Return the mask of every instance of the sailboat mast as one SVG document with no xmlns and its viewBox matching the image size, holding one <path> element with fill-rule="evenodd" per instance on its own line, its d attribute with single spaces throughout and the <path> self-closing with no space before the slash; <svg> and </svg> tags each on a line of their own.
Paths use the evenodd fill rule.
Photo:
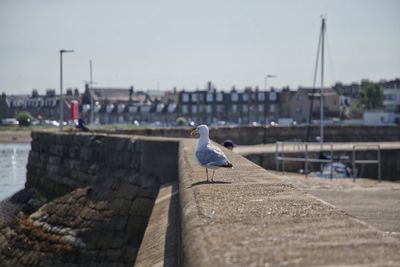
<svg viewBox="0 0 400 267">
<path fill-rule="evenodd" d="M 94 124 L 94 103 L 93 96 L 94 95 L 90 94 L 91 96 L 91 100 L 90 113 L 91 111 L 90 119 L 90 123 L 93 124 Z M 90 60 L 90 87 L 92 90 L 93 86 L 93 79 L 92 64 L 92 60 Z"/>
<path fill-rule="evenodd" d="M 323 148 L 324 138 L 324 127 L 323 123 L 324 119 L 324 98 L 323 94 L 324 86 L 324 43 L 326 26 L 325 25 L 325 18 L 323 17 L 322 16 L 321 33 L 322 38 L 320 39 L 321 43 L 321 79 L 320 100 L 320 138 L 321 152 Z"/>
</svg>

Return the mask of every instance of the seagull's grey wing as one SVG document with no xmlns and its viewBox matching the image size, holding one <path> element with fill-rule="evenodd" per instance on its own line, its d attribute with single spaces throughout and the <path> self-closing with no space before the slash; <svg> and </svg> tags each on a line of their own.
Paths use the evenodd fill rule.
<svg viewBox="0 0 400 267">
<path fill-rule="evenodd" d="M 208 166 L 223 167 L 232 167 L 232 164 L 230 164 L 224 153 L 217 147 L 209 143 L 209 144 L 206 145 L 200 148 L 196 151 L 196 157 L 200 164 Z"/>
</svg>

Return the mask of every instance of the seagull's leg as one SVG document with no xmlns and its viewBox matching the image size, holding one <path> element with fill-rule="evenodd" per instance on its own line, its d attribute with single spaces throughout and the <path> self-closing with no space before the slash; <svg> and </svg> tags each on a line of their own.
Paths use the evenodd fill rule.
<svg viewBox="0 0 400 267">
<path fill-rule="evenodd" d="M 212 182 L 213 182 L 214 174 L 215 174 L 215 170 L 213 170 L 211 181 Z"/>
<path fill-rule="evenodd" d="M 206 168 L 206 169 L 207 182 L 209 182 L 208 173 L 208 168 Z"/>
</svg>

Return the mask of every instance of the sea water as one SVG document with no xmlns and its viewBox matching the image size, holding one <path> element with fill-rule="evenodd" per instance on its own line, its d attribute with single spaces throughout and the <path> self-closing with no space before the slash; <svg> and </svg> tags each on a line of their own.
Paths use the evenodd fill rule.
<svg viewBox="0 0 400 267">
<path fill-rule="evenodd" d="M 24 188 L 24 186 L 26 179 L 26 167 L 28 159 L 30 148 L 30 144 L 15 144 L 0 144 L 0 200 L 8 197 L 20 190 Z"/>
</svg>

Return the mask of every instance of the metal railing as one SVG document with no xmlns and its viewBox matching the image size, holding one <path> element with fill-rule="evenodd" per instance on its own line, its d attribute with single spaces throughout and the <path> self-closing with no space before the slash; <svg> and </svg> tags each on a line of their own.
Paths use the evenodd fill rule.
<svg viewBox="0 0 400 267">
<path fill-rule="evenodd" d="M 304 173 L 307 178 L 309 171 L 309 163 L 331 163 L 330 174 L 330 179 L 333 179 L 333 165 L 334 161 L 333 152 L 333 143 L 326 143 L 322 144 L 322 152 L 325 145 L 329 145 L 330 159 L 314 158 L 309 158 L 309 145 L 320 145 L 320 143 L 302 142 L 276 142 L 276 150 L 275 154 L 276 162 L 276 171 L 278 172 L 280 168 L 280 163 L 281 161 L 282 173 L 286 172 L 285 171 L 285 161 L 292 162 L 304 162 Z M 356 164 L 378 164 L 378 177 L 379 183 L 381 180 L 381 168 L 380 145 L 367 145 L 357 144 L 353 145 L 351 162 L 352 164 L 352 170 L 353 182 L 356 178 Z M 377 159 L 375 160 L 356 159 L 357 148 L 362 148 L 371 150 L 371 148 L 377 149 Z M 286 153 L 295 152 L 304 152 L 304 157 L 291 157 L 285 156 L 285 147 L 286 149 Z"/>
<path fill-rule="evenodd" d="M 356 178 L 356 164 L 377 164 L 378 177 L 378 181 L 381 182 L 381 154 L 380 145 L 378 144 L 374 145 L 370 144 L 371 145 L 363 144 L 355 144 L 354 146 L 353 144 L 352 159 L 353 179 L 354 182 Z M 370 160 L 360 159 L 356 159 L 356 152 L 361 150 L 365 151 L 366 150 L 373 150 L 371 149 L 376 149 L 377 153 L 377 159 Z"/>
<path fill-rule="evenodd" d="M 312 158 L 309 157 L 309 145 L 320 145 L 319 143 L 301 142 L 276 142 L 276 171 L 279 171 L 279 161 L 283 162 L 282 163 L 282 172 L 285 173 L 285 161 L 305 162 L 305 174 L 307 178 L 309 170 L 309 163 L 334 163 L 333 154 L 333 144 L 329 142 L 330 152 L 330 159 L 326 159 Z M 294 150 L 289 152 L 298 152 L 301 150 L 298 148 L 303 148 L 304 153 L 304 157 L 285 157 L 285 144 L 287 148 L 290 144 Z M 330 176 L 331 180 L 333 177 L 333 169 L 331 166 L 331 171 Z M 297 146 L 297 151 L 296 149 Z"/>
</svg>

